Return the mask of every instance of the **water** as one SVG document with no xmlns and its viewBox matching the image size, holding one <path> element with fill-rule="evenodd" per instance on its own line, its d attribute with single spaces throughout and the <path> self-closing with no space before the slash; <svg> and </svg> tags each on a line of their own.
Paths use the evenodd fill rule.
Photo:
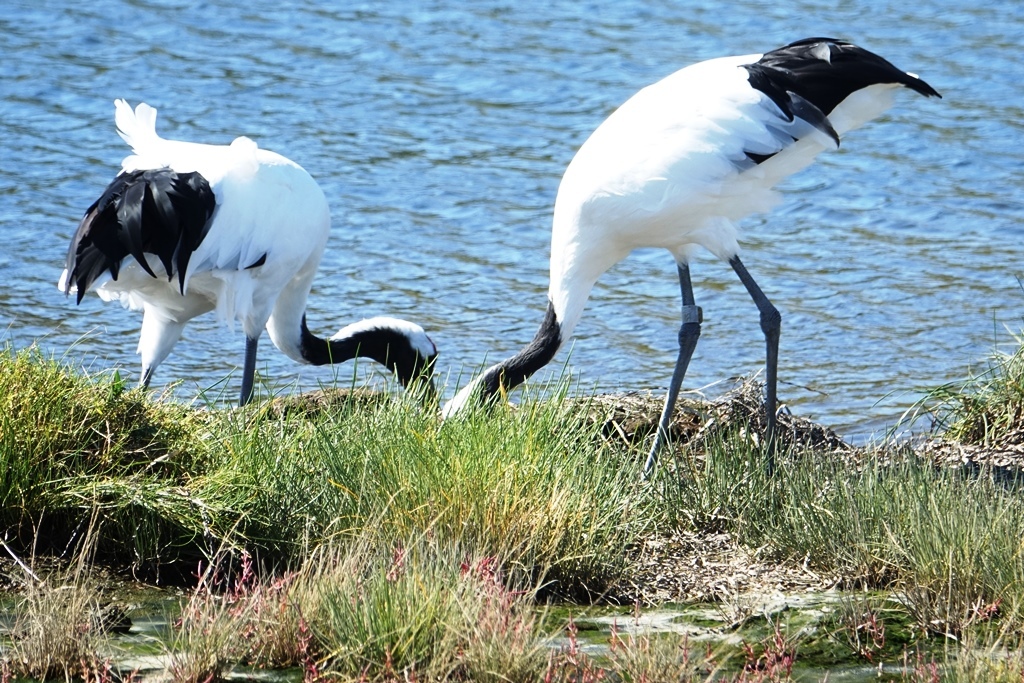
<svg viewBox="0 0 1024 683">
<path fill-rule="evenodd" d="M 1024 174 L 1024 103 L 1018 50 L 1024 19 L 1015 0 L 996 0 L 982 6 L 957 0 L 837 2 L 500 2 L 283 3 L 259 0 L 226 4 L 161 0 L 62 2 L 8 2 L 0 19 L 0 140 L 0 222 L 6 246 L 0 254 L 0 335 L 18 348 L 33 343 L 95 369 L 121 367 L 135 375 L 139 316 L 90 296 L 78 307 L 55 290 L 69 239 L 83 211 L 112 177 L 127 150 L 114 131 L 112 99 L 145 100 L 160 109 L 159 130 L 167 137 L 225 143 L 242 133 L 304 165 L 321 182 L 331 203 L 335 227 L 309 302 L 310 327 L 324 335 L 365 316 L 388 314 L 421 322 L 442 350 L 440 369 L 451 381 L 514 352 L 530 339 L 544 315 L 551 208 L 561 173 L 590 131 L 635 90 L 689 63 L 720 55 L 760 52 L 812 34 L 849 38 L 920 74 L 945 96 L 940 102 L 905 93 L 887 116 L 848 136 L 840 148 L 785 184 L 785 203 L 770 215 L 745 221 L 744 261 L 783 314 L 780 396 L 795 410 L 857 438 L 882 430 L 919 396 L 918 389 L 963 377 L 1021 328 L 1024 209 L 1019 190 Z M 603 391 L 662 390 L 671 374 L 678 320 L 678 295 L 670 256 L 644 250 L 607 273 L 596 289 L 570 353 L 562 351 L 542 380 L 567 362 L 583 388 Z M 698 387 L 757 371 L 764 361 L 756 310 L 729 267 L 706 256 L 693 265 L 696 293 L 707 320 L 686 385 Z M 242 338 L 203 317 L 191 324 L 154 384 L 184 379 L 177 393 L 187 399 L 235 372 L 225 391 L 235 397 Z M 298 367 L 263 340 L 259 367 L 278 387 L 312 388 L 333 378 L 330 369 Z M 346 365 L 336 375 L 346 382 L 353 371 Z"/>
<path fill-rule="evenodd" d="M 792 672 L 794 681 L 839 681 L 845 683 L 909 679 L 917 653 L 924 654 L 924 661 L 951 662 L 958 649 L 945 640 L 923 638 L 893 602 L 886 602 L 884 594 L 868 597 L 862 592 L 828 591 L 786 594 L 774 589 L 765 593 L 748 592 L 717 603 L 674 603 L 641 611 L 634 608 L 569 605 L 540 607 L 538 613 L 545 621 L 545 631 L 552 636 L 541 642 L 554 652 L 577 651 L 599 666 L 612 666 L 610 645 L 613 635 L 619 639 L 618 666 L 629 660 L 622 655 L 624 646 L 640 657 L 657 663 L 657 656 L 646 649 L 647 642 L 666 637 L 688 649 L 695 664 L 707 657 L 726 672 L 738 670 L 748 658 L 743 646 L 750 646 L 757 652 L 771 642 L 777 628 L 782 635 L 784 645 L 775 649 L 779 654 L 795 646 L 796 662 Z M 103 594 L 125 608 L 131 625 L 127 632 L 110 632 L 99 644 L 114 670 L 123 674 L 133 672 L 138 680 L 165 680 L 174 655 L 188 654 L 180 648 L 189 640 L 175 634 L 174 624 L 180 615 L 184 599 L 180 592 L 150 587 L 121 586 Z M 846 613 L 856 608 L 884 615 L 882 641 L 867 641 L 868 630 L 860 633 L 872 660 L 855 652 Z M 302 667 L 260 668 L 239 665 L 226 667 L 225 680 L 291 683 L 304 680 Z M 0 604 L 0 635 L 6 635 L 17 619 L 18 609 L 11 604 Z M 215 629 L 229 624 L 223 613 Z M 571 638 L 568 634 L 570 623 L 577 631 Z"/>
</svg>

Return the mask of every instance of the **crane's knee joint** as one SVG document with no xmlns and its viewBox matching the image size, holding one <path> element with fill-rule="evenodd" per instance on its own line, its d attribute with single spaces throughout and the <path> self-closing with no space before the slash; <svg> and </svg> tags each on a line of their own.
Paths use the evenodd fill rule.
<svg viewBox="0 0 1024 683">
<path fill-rule="evenodd" d="M 771 308 L 763 312 L 761 316 L 761 326 L 762 330 L 765 334 L 778 333 L 781 327 L 781 313 L 773 305 Z"/>
<path fill-rule="evenodd" d="M 679 331 L 679 342 L 681 346 L 699 337 L 702 320 L 702 310 L 699 306 L 693 305 L 684 305 L 682 308 L 682 324 Z"/>
</svg>

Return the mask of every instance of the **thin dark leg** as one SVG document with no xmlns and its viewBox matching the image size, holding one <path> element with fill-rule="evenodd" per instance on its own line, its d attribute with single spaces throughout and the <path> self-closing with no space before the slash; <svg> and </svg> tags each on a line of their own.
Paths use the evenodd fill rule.
<svg viewBox="0 0 1024 683">
<path fill-rule="evenodd" d="M 141 388 L 146 388 L 150 385 L 151 379 L 153 375 L 153 367 L 145 367 L 142 369 L 142 373 L 139 384 Z"/>
<path fill-rule="evenodd" d="M 643 476 L 647 477 L 653 469 L 659 450 L 667 439 L 675 404 L 689 363 L 699 338 L 702 319 L 702 310 L 695 304 L 688 264 L 678 264 L 678 275 L 682 298 L 682 323 L 679 333 L 679 353 L 667 396 L 660 418 L 655 440 L 643 469 Z"/>
<path fill-rule="evenodd" d="M 242 380 L 242 385 L 239 403 L 240 407 L 246 405 L 251 399 L 253 394 L 258 338 L 247 337 Z"/>
<path fill-rule="evenodd" d="M 774 454 L 776 433 L 778 349 L 781 325 L 781 314 L 765 295 L 737 256 L 728 261 L 750 294 L 760 313 L 760 323 L 766 342 L 766 397 L 765 402 L 766 418 L 766 439 L 767 469 L 770 474 L 774 469 Z"/>
</svg>

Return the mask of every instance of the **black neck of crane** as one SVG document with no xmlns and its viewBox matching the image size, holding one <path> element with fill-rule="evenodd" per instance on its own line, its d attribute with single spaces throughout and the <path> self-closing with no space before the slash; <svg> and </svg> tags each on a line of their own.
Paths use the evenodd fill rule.
<svg viewBox="0 0 1024 683">
<path fill-rule="evenodd" d="M 522 383 L 528 378 L 551 361 L 561 345 L 561 326 L 557 319 L 553 305 L 549 302 L 545 318 L 532 341 L 519 353 L 488 370 L 481 378 L 481 397 L 485 400 L 503 391 L 507 393 Z"/>
<path fill-rule="evenodd" d="M 407 385 L 425 364 L 426 359 L 421 359 L 406 336 L 399 331 L 387 327 L 365 329 L 340 339 L 323 339 L 312 334 L 308 329 L 304 315 L 301 322 L 300 352 L 304 360 L 313 365 L 338 364 L 358 357 L 367 358 L 383 365 L 396 374 L 403 385 Z"/>
</svg>

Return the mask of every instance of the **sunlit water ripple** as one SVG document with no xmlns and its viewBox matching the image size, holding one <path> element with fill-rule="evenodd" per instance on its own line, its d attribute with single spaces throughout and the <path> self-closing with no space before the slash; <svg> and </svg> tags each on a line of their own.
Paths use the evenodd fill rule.
<svg viewBox="0 0 1024 683">
<path fill-rule="evenodd" d="M 0 132 L 0 217 L 6 245 L 0 252 L 0 326 L 6 339 L 19 348 L 32 343 L 96 369 L 119 366 L 134 374 L 139 316 L 89 297 L 79 308 L 55 290 L 70 236 L 84 209 L 109 181 L 127 150 L 114 132 L 112 99 L 149 102 L 160 110 L 160 131 L 167 137 L 225 143 L 242 133 L 302 164 L 320 181 L 331 203 L 335 227 L 309 303 L 310 326 L 325 334 L 359 318 L 386 313 L 416 321 L 429 330 L 443 352 L 440 369 L 451 381 L 515 351 L 531 338 L 544 313 L 551 208 L 561 173 L 590 131 L 635 90 L 690 62 L 721 55 L 763 51 L 807 35 L 835 35 L 859 42 L 924 77 L 945 95 L 941 102 L 904 94 L 886 117 L 846 137 L 842 147 L 784 185 L 786 200 L 774 213 L 745 221 L 745 262 L 783 314 L 781 396 L 793 409 L 860 439 L 891 424 L 927 387 L 963 377 L 1019 330 L 1024 297 L 1017 280 L 1024 250 L 1024 208 L 1019 191 L 1024 165 L 1024 98 L 1018 54 L 1024 19 L 1013 0 L 971 6 L 960 2 L 799 2 L 429 3 L 304 4 L 252 0 L 233 5 L 176 1 L 62 3 L 10 2 L 0 18 Z M 583 388 L 603 391 L 662 390 L 672 369 L 678 324 L 678 295 L 671 258 L 665 252 L 639 251 L 600 281 L 572 346 L 540 379 L 557 374 L 566 360 Z M 707 255 L 694 264 L 695 288 L 707 320 L 686 385 L 692 389 L 759 370 L 764 352 L 755 308 L 729 268 Z M 242 337 L 205 318 L 194 321 L 171 357 L 158 371 L 157 384 L 184 378 L 177 395 L 187 399 L 233 372 L 241 359 Z M 330 370 L 296 366 L 263 341 L 260 370 L 280 389 L 311 388 L 334 377 Z M 347 365 L 336 376 L 347 383 L 353 373 Z"/>
</svg>

